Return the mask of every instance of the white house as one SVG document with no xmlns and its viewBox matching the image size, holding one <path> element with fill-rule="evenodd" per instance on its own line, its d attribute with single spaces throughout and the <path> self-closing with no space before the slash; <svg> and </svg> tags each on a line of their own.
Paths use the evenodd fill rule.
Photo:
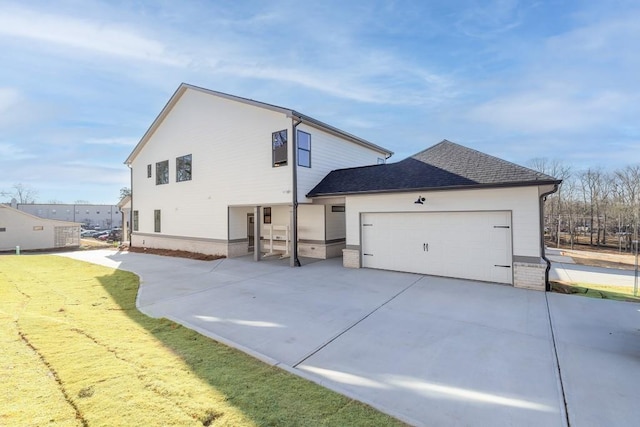
<svg viewBox="0 0 640 427">
<path fill-rule="evenodd" d="M 304 196 L 332 169 L 380 163 L 391 155 L 390 151 L 292 110 L 188 85 L 182 83 L 125 162 L 132 169 L 132 246 L 174 249 L 229 256 L 240 256 L 254 251 L 256 236 L 261 236 L 263 252 L 278 254 L 293 253 L 292 266 L 298 263 L 297 255 L 322 258 L 340 256 L 345 244 L 344 205 L 336 206 L 329 200 L 317 204 Z"/>
<path fill-rule="evenodd" d="M 23 212 L 6 205 L 0 204 L 0 252 L 13 251 L 19 246 L 21 250 L 42 250 L 60 248 L 72 248 L 80 246 L 80 223 L 45 219 Z"/>
<path fill-rule="evenodd" d="M 376 268 L 481 280 L 544 289 L 547 269 L 540 225 L 542 198 L 560 183 L 553 178 L 447 141 L 395 164 L 385 163 L 393 152 L 292 110 L 189 85 L 182 83 L 125 162 L 131 169 L 132 246 L 174 249 L 236 257 L 253 252 L 255 260 L 271 255 L 290 256 L 291 266 L 299 265 L 299 257 L 324 258 L 342 256 L 346 267 Z"/>
</svg>

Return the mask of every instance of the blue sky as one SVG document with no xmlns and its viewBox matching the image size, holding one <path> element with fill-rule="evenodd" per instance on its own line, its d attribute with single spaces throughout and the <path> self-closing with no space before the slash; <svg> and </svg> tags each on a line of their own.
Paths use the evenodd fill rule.
<svg viewBox="0 0 640 427">
<path fill-rule="evenodd" d="M 123 162 L 179 84 L 183 82 L 291 108 L 393 150 L 396 161 L 446 139 L 526 166 L 534 158 L 558 159 L 578 170 L 590 167 L 611 170 L 640 162 L 640 3 L 636 1 L 512 1 L 508 0 L 412 1 L 150 1 L 0 1 L 0 191 L 20 182 L 38 190 L 38 202 L 87 200 L 93 203 L 115 203 L 121 187 L 128 186 L 129 172 Z"/>
</svg>

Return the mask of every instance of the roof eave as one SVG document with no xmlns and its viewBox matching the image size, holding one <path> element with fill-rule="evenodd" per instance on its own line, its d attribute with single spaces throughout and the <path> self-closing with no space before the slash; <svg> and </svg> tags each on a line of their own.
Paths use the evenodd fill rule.
<svg viewBox="0 0 640 427">
<path fill-rule="evenodd" d="M 351 195 L 364 195 L 379 194 L 400 193 L 404 193 L 426 191 L 432 192 L 435 191 L 453 191 L 458 190 L 481 189 L 517 187 L 536 186 L 557 184 L 558 186 L 563 180 L 546 180 L 544 181 L 535 181 L 515 182 L 491 184 L 478 184 L 464 185 L 433 187 L 423 187 L 396 189 L 372 190 L 325 193 L 320 193 L 313 195 L 307 193 L 306 197 L 310 198 L 331 197 Z"/>
<path fill-rule="evenodd" d="M 291 111 L 291 115 L 301 120 L 305 123 L 340 137 L 345 138 L 355 143 L 380 152 L 387 155 L 385 158 L 391 157 L 394 153 L 394 152 L 349 133 L 341 130 L 311 117 L 295 111 Z"/>
</svg>

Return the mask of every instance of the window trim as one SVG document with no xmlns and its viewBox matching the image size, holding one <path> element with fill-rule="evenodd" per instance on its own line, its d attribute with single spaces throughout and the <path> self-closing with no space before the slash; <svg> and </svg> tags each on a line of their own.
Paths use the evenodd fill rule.
<svg viewBox="0 0 640 427">
<path fill-rule="evenodd" d="M 156 185 L 164 185 L 169 183 L 169 160 L 163 160 L 165 161 L 156 162 L 156 177 L 155 181 Z M 166 173 L 161 173 L 160 169 L 161 165 L 163 165 L 166 164 Z M 164 179 L 163 178 L 167 180 L 164 182 L 160 182 Z"/>
<path fill-rule="evenodd" d="M 176 182 L 183 182 L 192 180 L 192 154 L 187 154 L 189 155 L 184 155 L 176 158 Z M 188 178 L 183 177 L 181 178 L 181 170 L 184 166 L 183 174 L 188 173 Z M 184 161 L 187 157 L 189 158 L 188 165 L 188 170 L 184 167 L 187 163 Z M 180 162 L 184 162 L 181 165 Z"/>
<path fill-rule="evenodd" d="M 342 213 L 346 212 L 345 206 L 343 205 L 332 205 L 331 208 L 331 212 L 334 213 Z"/>
<path fill-rule="evenodd" d="M 298 166 L 309 168 L 311 168 L 312 163 L 311 158 L 311 135 L 310 133 L 299 130 L 297 130 L 297 140 L 296 138 L 298 154 L 297 157 Z M 300 134 L 304 134 L 308 136 L 309 147 L 308 149 L 300 147 L 299 140 L 300 142 Z M 301 163 L 301 158 L 300 154 L 301 150 L 308 153 L 308 165 L 302 164 Z"/>
</svg>

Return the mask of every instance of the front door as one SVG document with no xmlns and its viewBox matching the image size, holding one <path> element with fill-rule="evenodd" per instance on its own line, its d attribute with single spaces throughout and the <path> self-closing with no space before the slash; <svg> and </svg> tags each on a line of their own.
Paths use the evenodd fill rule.
<svg viewBox="0 0 640 427">
<path fill-rule="evenodd" d="M 254 250 L 255 235 L 254 220 L 254 215 L 253 213 L 249 213 L 248 215 L 247 213 L 247 226 L 248 248 L 248 252 L 253 252 Z"/>
</svg>

